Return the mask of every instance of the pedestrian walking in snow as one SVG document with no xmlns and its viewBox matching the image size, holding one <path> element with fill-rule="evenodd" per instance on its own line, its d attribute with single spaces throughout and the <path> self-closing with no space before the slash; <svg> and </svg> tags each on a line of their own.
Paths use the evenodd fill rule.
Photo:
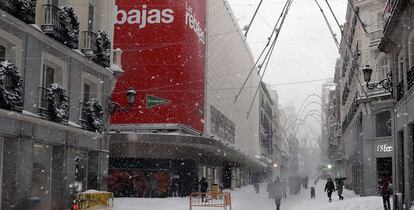
<svg viewBox="0 0 414 210">
<path fill-rule="evenodd" d="M 390 205 L 390 197 L 392 193 L 390 189 L 390 183 L 387 178 L 383 178 L 382 181 L 380 179 L 381 184 L 380 188 L 380 192 L 383 199 L 384 210 L 391 210 Z"/>
<path fill-rule="evenodd" d="M 314 199 L 316 197 L 315 192 L 315 187 L 312 186 L 310 191 L 311 197 L 311 199 Z"/>
<path fill-rule="evenodd" d="M 281 202 L 281 200 L 283 196 L 283 192 L 282 185 L 279 179 L 279 176 L 275 181 L 273 187 L 274 185 L 274 196 L 276 208 L 276 210 L 280 210 Z"/>
<path fill-rule="evenodd" d="M 328 199 L 329 197 L 329 202 L 333 201 L 332 200 L 331 196 L 332 196 L 333 191 L 335 191 L 335 185 L 331 178 L 328 178 L 327 181 L 327 183 L 326 183 L 324 191 L 328 192 L 327 193 Z"/>
<path fill-rule="evenodd" d="M 339 200 L 343 200 L 345 198 L 342 196 L 344 184 L 342 179 L 338 179 L 336 185 L 337 192 L 338 194 Z"/>
</svg>

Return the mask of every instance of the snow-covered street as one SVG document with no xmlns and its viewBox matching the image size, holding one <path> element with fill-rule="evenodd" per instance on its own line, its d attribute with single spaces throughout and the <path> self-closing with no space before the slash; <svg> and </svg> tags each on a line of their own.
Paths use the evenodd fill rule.
<svg viewBox="0 0 414 210">
<path fill-rule="evenodd" d="M 324 182 L 320 181 L 316 187 L 316 199 L 310 200 L 310 189 L 304 190 L 303 188 L 300 195 L 295 196 L 291 196 L 282 201 L 281 209 L 284 210 L 383 210 L 381 197 L 376 196 L 368 197 L 361 197 L 357 196 L 350 191 L 344 190 L 344 194 L 345 200 L 339 201 L 337 196 L 334 192 L 333 202 L 329 203 L 326 195 L 323 191 Z M 115 201 L 115 206 L 114 210 L 185 210 L 189 208 L 188 203 L 188 198 L 177 198 L 155 199 L 125 198 L 117 198 Z M 252 186 L 245 187 L 231 191 L 233 206 L 232 204 L 233 210 L 268 210 L 275 209 L 274 201 L 269 199 L 268 198 L 264 185 L 262 185 L 260 194 L 256 194 Z M 211 210 L 207 208 L 198 208 L 205 210 Z"/>
</svg>

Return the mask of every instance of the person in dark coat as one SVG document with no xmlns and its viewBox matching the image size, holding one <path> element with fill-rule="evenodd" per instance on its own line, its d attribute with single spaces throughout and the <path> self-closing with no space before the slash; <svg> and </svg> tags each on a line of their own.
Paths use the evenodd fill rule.
<svg viewBox="0 0 414 210">
<path fill-rule="evenodd" d="M 202 201 L 204 201 L 205 195 L 206 192 L 207 194 L 208 184 L 208 183 L 205 177 L 202 177 L 199 183 L 200 185 L 200 191 L 202 194 Z"/>
<path fill-rule="evenodd" d="M 332 196 L 333 191 L 335 191 L 335 185 L 331 178 L 328 178 L 327 181 L 327 183 L 326 183 L 324 191 L 328 192 L 327 193 L 328 199 L 329 197 L 329 202 L 333 201 L 332 200 L 331 196 Z"/>
<path fill-rule="evenodd" d="M 314 199 L 316 197 L 315 192 L 315 187 L 312 186 L 310 191 L 311 195 L 311 199 Z"/>
<path fill-rule="evenodd" d="M 345 198 L 342 196 L 344 184 L 342 179 L 338 179 L 337 184 L 336 182 L 336 187 L 339 199 L 339 200 L 343 200 Z"/>
<path fill-rule="evenodd" d="M 383 199 L 384 210 L 391 210 L 390 205 L 390 197 L 392 193 L 389 187 L 390 187 L 390 183 L 387 178 L 383 178 L 380 188 L 380 193 Z"/>
<path fill-rule="evenodd" d="M 281 200 L 283 196 L 283 189 L 282 184 L 279 179 L 280 178 L 277 178 L 274 183 L 273 186 L 274 186 L 273 193 L 274 191 L 274 196 L 276 208 L 276 210 L 280 210 L 281 202 Z"/>
</svg>

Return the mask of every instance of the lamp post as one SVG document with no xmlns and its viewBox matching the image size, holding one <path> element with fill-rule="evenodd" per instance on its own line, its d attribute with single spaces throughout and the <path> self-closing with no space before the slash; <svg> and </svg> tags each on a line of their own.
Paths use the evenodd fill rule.
<svg viewBox="0 0 414 210">
<path fill-rule="evenodd" d="M 368 65 L 367 65 L 362 69 L 363 73 L 364 79 L 366 83 L 367 88 L 370 90 L 377 89 L 375 88 L 379 89 L 383 88 L 384 89 L 390 93 L 392 94 L 392 80 L 391 78 L 392 76 L 390 72 L 387 73 L 386 78 L 376 83 L 370 83 L 372 75 L 373 69 Z"/>
<path fill-rule="evenodd" d="M 109 111 L 109 116 L 116 112 L 129 112 L 131 109 L 136 100 L 136 91 L 131 87 L 126 91 L 125 95 L 126 94 L 128 104 L 127 106 L 123 106 L 120 104 L 116 102 L 113 102 L 111 97 L 110 100 L 108 109 Z"/>
</svg>

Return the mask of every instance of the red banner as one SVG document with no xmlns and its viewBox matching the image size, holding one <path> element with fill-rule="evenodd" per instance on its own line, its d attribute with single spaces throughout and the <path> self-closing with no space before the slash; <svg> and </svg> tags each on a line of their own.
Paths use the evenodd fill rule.
<svg viewBox="0 0 414 210">
<path fill-rule="evenodd" d="M 123 50 L 122 59 L 122 66 L 125 72 L 116 85 L 113 95 L 113 100 L 124 105 L 128 104 L 125 93 L 129 87 L 133 87 L 137 92 L 137 100 L 130 113 L 114 113 L 111 119 L 112 124 L 135 124 L 144 123 L 148 124 L 159 123 L 178 123 L 187 125 L 203 133 L 205 77 L 204 73 L 205 65 L 205 25 L 206 5 L 205 0 L 117 0 L 116 3 L 118 8 L 115 26 L 114 48 L 119 48 Z"/>
</svg>

